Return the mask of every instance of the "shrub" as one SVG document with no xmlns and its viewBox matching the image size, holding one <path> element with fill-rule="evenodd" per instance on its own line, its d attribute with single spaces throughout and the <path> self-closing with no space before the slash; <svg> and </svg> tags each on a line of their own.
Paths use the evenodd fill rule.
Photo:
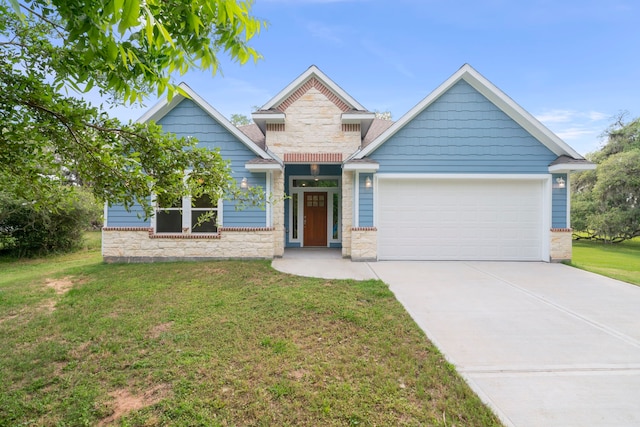
<svg viewBox="0 0 640 427">
<path fill-rule="evenodd" d="M 12 194 L 0 191 L 0 252 L 11 256 L 24 257 L 40 256 L 56 252 L 66 252 L 74 250 L 80 247 L 83 241 L 83 232 L 89 228 L 101 222 L 101 207 L 89 192 L 77 187 L 65 187 L 44 205 L 35 204 L 16 197 Z"/>
</svg>

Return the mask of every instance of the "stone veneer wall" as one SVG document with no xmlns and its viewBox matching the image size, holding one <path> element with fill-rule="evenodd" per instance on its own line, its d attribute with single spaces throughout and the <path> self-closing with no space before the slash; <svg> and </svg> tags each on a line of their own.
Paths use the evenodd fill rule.
<svg viewBox="0 0 640 427">
<path fill-rule="evenodd" d="M 352 228 L 351 239 L 351 257 L 352 261 L 377 261 L 377 229 L 374 227 L 359 227 L 357 228 Z"/>
<path fill-rule="evenodd" d="M 354 173 L 343 171 L 342 176 L 342 194 L 341 198 L 342 202 L 342 226 L 341 224 L 342 232 L 342 257 L 347 258 L 351 256 L 352 227 L 353 221 L 353 185 Z"/>
<path fill-rule="evenodd" d="M 572 229 L 568 228 L 555 228 L 551 229 L 550 238 L 550 258 L 551 262 L 557 262 L 565 260 L 570 260 L 572 257 Z"/>
<path fill-rule="evenodd" d="M 285 126 L 283 131 L 268 130 L 266 134 L 266 144 L 272 152 L 281 157 L 286 153 L 341 153 L 344 158 L 356 151 L 360 145 L 360 132 L 343 132 L 342 127 L 342 110 L 332 101 L 317 89 L 313 87 L 286 108 Z"/>
<path fill-rule="evenodd" d="M 104 262 L 143 262 L 185 260 L 227 259 L 272 259 L 274 254 L 274 228 L 221 228 L 219 234 L 206 236 L 194 234 L 176 235 L 161 235 L 153 234 L 153 229 L 141 227 L 104 227 L 102 234 L 102 250 Z"/>
</svg>

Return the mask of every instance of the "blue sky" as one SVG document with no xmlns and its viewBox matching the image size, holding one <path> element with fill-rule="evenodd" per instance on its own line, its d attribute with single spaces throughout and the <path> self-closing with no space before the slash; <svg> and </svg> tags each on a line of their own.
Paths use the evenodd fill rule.
<svg viewBox="0 0 640 427">
<path fill-rule="evenodd" d="M 212 77 L 210 72 L 192 72 L 176 78 L 176 82 L 184 81 L 226 117 L 234 113 L 249 115 L 253 107 L 262 105 L 313 64 L 317 66 L 353 97 L 370 110 L 390 111 L 396 121 L 463 65 L 468 63 L 582 154 L 595 150 L 603 143 L 599 137 L 620 111 L 628 111 L 631 119 L 640 115 L 640 3 L 636 0 L 352 0 L 256 0 L 252 14 L 269 22 L 269 26 L 252 43 L 265 58 L 256 64 L 241 65 L 222 59 L 222 73 Z M 122 119 L 135 119 L 158 100 L 149 98 L 145 108 L 121 107 L 113 112 Z"/>
</svg>

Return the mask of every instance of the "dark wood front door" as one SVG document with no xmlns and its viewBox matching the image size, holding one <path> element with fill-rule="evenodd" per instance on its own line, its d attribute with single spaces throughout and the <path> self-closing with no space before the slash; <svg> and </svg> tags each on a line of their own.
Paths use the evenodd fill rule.
<svg viewBox="0 0 640 427">
<path fill-rule="evenodd" d="M 327 246 L 327 192 L 304 192 L 304 246 Z"/>
</svg>

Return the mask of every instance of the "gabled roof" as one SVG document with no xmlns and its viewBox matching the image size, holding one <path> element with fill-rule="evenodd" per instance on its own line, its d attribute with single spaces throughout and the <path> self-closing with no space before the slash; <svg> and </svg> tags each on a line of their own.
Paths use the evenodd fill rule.
<svg viewBox="0 0 640 427">
<path fill-rule="evenodd" d="M 354 154 L 353 158 L 363 158 L 374 151 L 408 123 L 445 93 L 453 86 L 462 79 L 484 96 L 517 123 L 559 157 L 565 155 L 575 159 L 583 159 L 583 157 L 579 154 L 498 88 L 469 65 L 465 64 L 454 74 L 391 126 L 360 151 Z"/>
<path fill-rule="evenodd" d="M 284 102 L 307 82 L 315 78 L 328 89 L 352 110 L 368 111 L 366 109 L 338 85 L 326 75 L 316 66 L 312 65 L 303 73 L 265 104 L 259 110 L 270 110 L 275 108 Z"/>
<path fill-rule="evenodd" d="M 188 97 L 178 92 L 169 102 L 167 97 L 156 104 L 135 122 L 142 123 L 150 121 L 157 122 L 165 116 L 185 99 L 190 99 L 210 116 L 215 120 L 258 156 L 264 159 L 273 159 L 273 157 L 230 122 L 219 112 L 202 98 L 185 83 L 180 83 L 179 87 Z"/>
</svg>

